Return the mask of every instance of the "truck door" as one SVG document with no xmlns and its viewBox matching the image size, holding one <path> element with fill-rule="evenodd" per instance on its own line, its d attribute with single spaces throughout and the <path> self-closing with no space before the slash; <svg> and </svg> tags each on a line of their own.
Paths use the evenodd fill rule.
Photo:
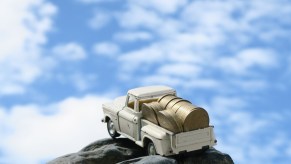
<svg viewBox="0 0 291 164">
<path fill-rule="evenodd" d="M 138 131 L 138 113 L 134 111 L 134 107 L 136 102 L 137 104 L 137 100 L 132 97 L 129 97 L 126 105 L 119 113 L 119 123 L 121 132 L 122 132 L 132 137 L 136 140 L 138 139 L 138 135 L 137 137 Z"/>
</svg>

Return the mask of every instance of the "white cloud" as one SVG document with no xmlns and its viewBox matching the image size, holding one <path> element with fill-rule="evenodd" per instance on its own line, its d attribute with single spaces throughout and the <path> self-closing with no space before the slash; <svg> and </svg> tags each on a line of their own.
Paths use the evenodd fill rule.
<svg viewBox="0 0 291 164">
<path fill-rule="evenodd" d="M 172 86 L 176 86 L 182 83 L 183 80 L 181 78 L 165 76 L 166 75 L 149 75 L 143 78 L 143 79 L 138 82 L 142 83 L 140 84 L 145 86 L 148 85 L 156 85 L 158 84 Z"/>
<path fill-rule="evenodd" d="M 250 79 L 243 80 L 240 79 L 234 80 L 229 83 L 235 86 L 240 86 L 240 89 L 250 92 L 257 92 L 258 90 L 267 89 L 268 87 L 268 82 L 266 80 Z"/>
<path fill-rule="evenodd" d="M 52 52 L 55 56 L 58 59 L 72 61 L 78 61 L 86 58 L 86 53 L 82 46 L 80 44 L 72 42 L 69 43 L 61 44 L 55 46 L 52 50 Z"/>
<path fill-rule="evenodd" d="M 134 5 L 130 6 L 129 5 L 129 9 L 119 15 L 118 14 L 118 19 L 122 27 L 131 28 L 145 27 L 154 28 L 158 28 L 158 27 L 162 22 L 161 18 L 154 12 L 138 6 Z"/>
<path fill-rule="evenodd" d="M 94 85 L 96 85 L 97 79 L 96 75 L 92 74 L 76 73 L 71 76 L 71 79 L 73 80 L 69 80 L 69 84 L 70 83 L 72 82 L 75 87 L 78 89 L 76 90 L 83 91 L 88 90 L 90 88 Z"/>
<path fill-rule="evenodd" d="M 45 70 L 49 68 L 51 63 L 47 57 L 42 56 L 42 45 L 46 43 L 46 33 L 52 29 L 52 18 L 55 14 L 57 10 L 55 6 L 43 0 L 17 0 L 19 1 L 2 0 L 0 3 L 0 20 L 1 24 L 0 29 L 0 63 L 1 67 L 0 72 L 0 94 L 15 94 L 24 93 L 26 90 L 26 86 L 35 81 Z"/>
<path fill-rule="evenodd" d="M 93 46 L 93 50 L 96 55 L 110 56 L 114 56 L 118 55 L 118 54 L 120 50 L 118 45 L 114 43 L 108 42 L 100 42 L 102 43 L 97 43 Z"/>
<path fill-rule="evenodd" d="M 99 139 L 108 137 L 105 124 L 101 123 L 101 120 L 103 113 L 101 104 L 109 101 L 109 99 L 91 95 L 89 95 L 82 98 L 68 98 L 60 102 L 49 104 L 45 106 L 33 105 L 27 105 L 15 106 L 8 110 L 6 109 L 0 108 L 0 131 L 1 135 L 0 146 L 1 153 L 5 154 L 5 156 L 0 158 L 0 163 L 39 163 L 45 161 L 51 160 L 59 156 L 78 151 L 89 143 Z"/>
<path fill-rule="evenodd" d="M 269 87 L 270 83 L 266 80 L 268 75 L 265 72 L 273 71 L 279 67 L 281 67 L 279 63 L 281 57 L 276 54 L 282 50 L 278 50 L 276 46 L 269 45 L 271 41 L 277 40 L 281 37 L 286 37 L 290 32 L 284 28 L 287 23 L 285 17 L 289 17 L 291 10 L 289 3 L 280 10 L 281 4 L 271 0 L 266 6 L 261 2 L 256 2 L 230 1 L 226 3 L 223 1 L 208 2 L 201 1 L 181 2 L 171 1 L 170 7 L 159 5 L 160 2 L 129 1 L 129 3 L 125 5 L 127 10 L 118 13 L 118 22 L 122 31 L 137 31 L 142 30 L 155 37 L 149 43 L 143 44 L 137 49 L 128 50 L 123 52 L 118 58 L 121 68 L 120 80 L 127 80 L 140 79 L 141 84 L 148 83 L 162 79 L 173 79 L 177 74 L 175 69 L 168 69 L 168 74 L 162 73 L 162 69 L 170 64 L 177 65 L 194 66 L 202 72 L 197 76 L 191 76 L 194 74 L 179 73 L 183 80 L 174 80 L 174 83 L 164 82 L 178 86 L 185 86 L 184 79 L 189 81 L 193 84 L 188 87 L 194 87 L 195 81 L 198 86 L 211 89 L 222 85 L 225 92 L 237 90 L 243 91 L 263 89 Z M 122 32 L 115 33 L 114 37 L 118 38 Z M 273 19 L 278 21 L 274 24 Z M 276 14 L 270 14 L 277 11 Z"/>
<path fill-rule="evenodd" d="M 201 68 L 198 66 L 192 64 L 182 63 L 175 63 L 173 64 L 166 64 L 159 68 L 158 71 L 159 74 L 163 74 L 172 76 L 189 77 L 195 77 L 199 76 L 201 72 Z"/>
<path fill-rule="evenodd" d="M 110 17 L 109 13 L 102 12 L 98 11 L 100 12 L 95 12 L 94 17 L 90 19 L 88 23 L 91 28 L 94 29 L 98 30 L 104 27 L 110 22 L 111 16 Z"/>
<path fill-rule="evenodd" d="M 211 119 L 211 123 L 215 126 L 215 131 L 218 138 L 218 145 L 216 146 L 218 149 L 230 154 L 235 163 L 246 163 L 249 161 L 256 163 L 267 163 L 273 160 L 270 159 L 280 158 L 284 156 L 279 150 L 286 151 L 286 143 L 288 132 L 279 130 L 278 128 L 284 128 L 281 125 L 286 123 L 286 118 L 290 115 L 290 111 L 285 111 L 287 114 L 278 118 L 277 113 L 273 113 L 265 110 L 264 113 L 253 114 L 249 109 L 251 104 L 240 98 L 219 96 L 221 97 L 214 97 L 211 102 L 202 105 L 209 113 Z M 273 132 L 270 132 L 271 128 Z"/>
<path fill-rule="evenodd" d="M 100 3 L 113 2 L 117 0 L 76 0 L 76 1 L 86 4 Z"/>
<path fill-rule="evenodd" d="M 242 3 L 234 2 L 225 3 L 222 1 L 217 1 L 213 2 L 207 1 L 208 2 L 200 1 L 193 1 L 193 2 L 186 6 L 181 15 L 184 20 L 188 23 L 192 24 L 196 24 L 195 29 L 206 33 L 213 33 L 213 34 L 221 32 L 220 30 L 223 29 L 227 30 L 231 29 L 235 26 L 237 26 L 237 21 L 232 20 L 231 16 L 231 12 L 241 7 L 240 4 Z M 210 12 L 205 12 L 205 11 L 209 11 Z"/>
<path fill-rule="evenodd" d="M 98 75 L 96 74 L 77 71 L 75 70 L 74 72 L 64 73 L 58 73 L 54 74 L 54 78 L 63 85 L 75 87 L 73 88 L 77 90 L 76 91 L 82 92 L 87 91 L 98 84 Z"/>
<path fill-rule="evenodd" d="M 148 41 L 153 39 L 153 37 L 150 33 L 141 31 L 133 32 L 127 31 L 129 32 L 122 32 L 115 34 L 114 38 L 117 40 L 124 41 L 132 42 L 137 41 Z"/>
<path fill-rule="evenodd" d="M 265 49 L 244 49 L 243 51 L 239 52 L 236 56 L 221 58 L 219 64 L 222 69 L 228 72 L 234 73 L 240 75 L 247 74 L 252 71 L 249 70 L 254 67 L 265 68 L 269 68 L 274 66 L 277 65 L 277 59 L 273 51 Z"/>
<path fill-rule="evenodd" d="M 138 70 L 136 69 L 145 69 L 150 65 L 158 63 L 160 63 L 166 59 L 167 58 L 163 58 L 165 55 L 158 46 L 160 45 L 150 45 L 152 46 L 142 49 L 138 50 L 123 54 L 118 58 L 119 63 L 120 61 L 121 67 L 121 71 L 124 71 L 125 74 L 135 72 Z"/>
<path fill-rule="evenodd" d="M 290 142 L 286 151 L 286 153 L 290 158 L 291 156 L 291 144 Z"/>
<path fill-rule="evenodd" d="M 186 82 L 186 84 L 184 80 L 184 85 L 181 83 L 180 85 L 185 88 L 187 89 L 191 88 L 208 89 L 212 89 L 212 90 L 214 89 L 218 91 L 221 89 L 223 89 L 219 81 L 213 78 L 192 78 L 191 80 Z"/>
<path fill-rule="evenodd" d="M 152 75 L 149 75 L 145 76 L 141 79 L 137 80 L 140 84 L 145 86 L 148 85 L 155 85 L 159 84 L 166 85 L 173 87 L 179 87 L 188 90 L 191 88 L 208 89 L 214 89 L 218 90 L 217 88 L 221 87 L 219 83 L 215 80 L 211 79 L 204 78 L 206 79 L 198 78 L 196 79 L 195 77 L 190 79 L 186 79 L 182 77 L 172 76 L 165 75 L 161 74 L 156 74 Z M 129 77 L 125 77 L 125 80 L 128 80 Z"/>
<path fill-rule="evenodd" d="M 152 0 L 142 0 L 136 1 L 132 0 L 128 3 L 133 3 L 137 5 L 144 6 L 142 7 L 149 8 L 155 10 L 164 14 L 169 14 L 174 13 L 181 7 L 186 4 L 187 0 L 158 0 L 160 1 Z"/>
</svg>

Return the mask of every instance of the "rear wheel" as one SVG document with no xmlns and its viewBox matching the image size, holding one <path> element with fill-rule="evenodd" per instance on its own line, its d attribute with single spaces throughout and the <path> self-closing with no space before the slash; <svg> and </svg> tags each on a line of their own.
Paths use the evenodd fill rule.
<svg viewBox="0 0 291 164">
<path fill-rule="evenodd" d="M 150 155 L 156 155 L 156 153 L 157 155 L 155 146 L 152 141 L 150 141 L 147 146 L 147 154 Z"/>
<path fill-rule="evenodd" d="M 116 131 L 116 130 L 113 122 L 110 118 L 107 123 L 107 129 L 110 136 L 114 139 L 119 136 L 121 135 Z"/>
</svg>

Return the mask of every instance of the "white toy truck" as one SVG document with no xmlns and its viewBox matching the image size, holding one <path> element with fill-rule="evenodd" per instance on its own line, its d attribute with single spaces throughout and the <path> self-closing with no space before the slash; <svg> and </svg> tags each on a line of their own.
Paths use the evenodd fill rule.
<svg viewBox="0 0 291 164">
<path fill-rule="evenodd" d="M 171 95 L 176 96 L 176 91 L 172 88 L 165 86 L 148 86 L 146 87 L 142 87 L 129 90 L 126 96 L 116 98 L 113 102 L 104 104 L 103 105 L 104 119 L 103 117 L 102 122 L 106 122 L 109 135 L 113 138 L 123 135 L 133 141 L 138 145 L 142 147 L 147 151 L 148 155 L 153 155 L 158 154 L 166 156 L 197 150 L 210 148 L 217 144 L 213 130 L 214 126 L 209 126 L 199 129 L 188 131 L 187 132 L 183 131 L 178 133 L 171 131 L 156 124 L 144 118 L 141 109 L 143 103 L 148 103 L 156 101 L 164 95 Z"/>
</svg>

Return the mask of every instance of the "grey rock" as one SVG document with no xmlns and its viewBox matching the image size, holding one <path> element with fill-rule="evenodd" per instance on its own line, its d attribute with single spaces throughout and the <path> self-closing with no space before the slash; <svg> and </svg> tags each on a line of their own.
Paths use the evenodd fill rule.
<svg viewBox="0 0 291 164">
<path fill-rule="evenodd" d="M 177 164 L 177 161 L 174 159 L 169 158 L 160 156 L 158 155 L 154 155 L 156 156 L 148 156 L 136 158 L 128 160 L 118 163 L 119 164 L 133 164 L 131 163 L 140 164 L 158 164 L 156 163 L 163 164 Z"/>
<path fill-rule="evenodd" d="M 93 142 L 78 152 L 66 155 L 55 159 L 47 163 L 50 164 L 104 164 L 118 163 L 121 164 L 129 164 L 133 163 L 138 164 L 152 164 L 156 163 L 167 164 L 202 164 L 233 164 L 233 161 L 230 156 L 219 151 L 213 148 L 203 151 L 190 152 L 172 156 L 167 157 L 163 157 L 158 155 L 154 156 L 145 156 L 145 151 L 140 147 L 130 140 L 126 138 L 120 138 L 116 139 L 105 139 Z"/>
<path fill-rule="evenodd" d="M 93 164 L 97 163 L 100 164 L 104 163 L 109 164 L 113 164 L 130 159 L 140 157 L 145 155 L 143 149 L 142 149 L 133 142 L 128 139 L 124 138 L 119 138 L 114 140 L 112 139 L 105 139 L 98 141 L 92 143 L 85 147 L 81 150 L 79 152 L 66 155 L 55 159 L 47 163 L 50 164 Z"/>
<path fill-rule="evenodd" d="M 180 162 L 178 163 L 189 164 L 232 164 L 234 163 L 232 159 L 228 154 L 222 153 L 219 151 L 213 148 L 211 148 L 205 151 L 191 152 L 183 154 L 180 155 L 176 157 L 176 160 Z"/>
</svg>

